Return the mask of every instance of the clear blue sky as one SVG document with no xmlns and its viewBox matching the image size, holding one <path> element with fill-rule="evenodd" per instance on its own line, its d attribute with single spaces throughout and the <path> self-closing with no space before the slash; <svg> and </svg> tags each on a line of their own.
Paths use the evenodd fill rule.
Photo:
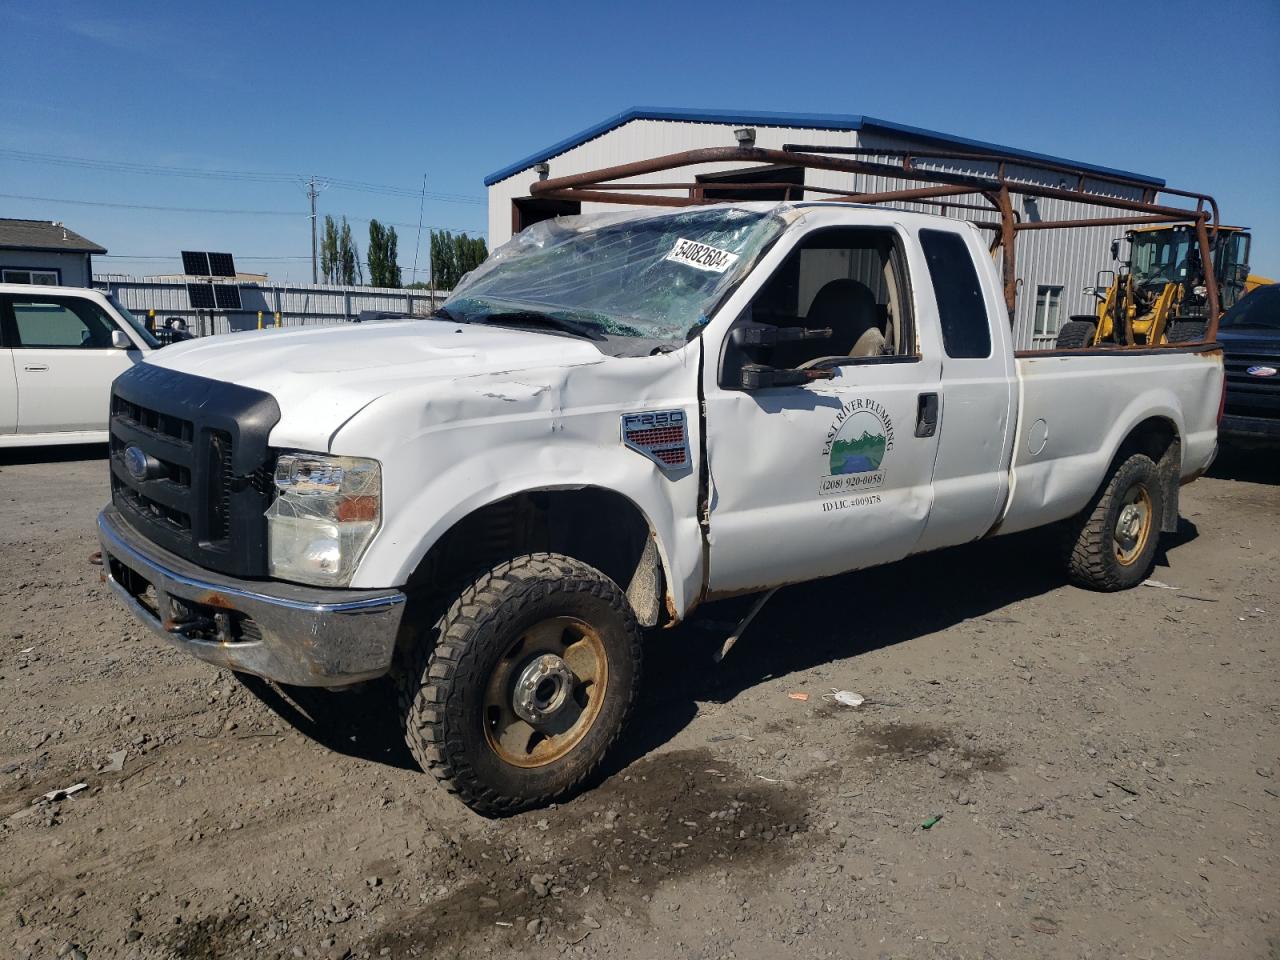
<svg viewBox="0 0 1280 960">
<path fill-rule="evenodd" d="M 183 4 L 88 0 L 0 0 L 0 149 L 214 170 L 320 175 L 418 190 L 468 199 L 428 199 L 426 224 L 484 232 L 483 175 L 632 105 L 863 114 L 1163 177 L 1219 198 L 1225 220 L 1255 228 L 1254 269 L 1280 279 L 1280 1 L 1134 3 L 734 3 L 704 7 L 683 3 L 256 3 Z M 232 250 L 243 268 L 309 280 L 309 234 L 304 190 L 293 183 L 200 179 L 19 161 L 0 154 L 0 193 L 58 200 L 0 199 L 0 216 L 59 219 L 125 258 L 97 261 L 97 268 L 132 273 L 177 272 L 179 248 Z M 418 199 L 332 187 L 320 199 L 321 212 L 400 223 L 400 264 L 412 267 Z M 68 204 L 63 200 L 283 212 L 278 215 L 189 213 Z M 362 252 L 367 244 L 367 225 L 352 221 Z M 251 257 L 298 257 L 255 263 Z"/>
</svg>

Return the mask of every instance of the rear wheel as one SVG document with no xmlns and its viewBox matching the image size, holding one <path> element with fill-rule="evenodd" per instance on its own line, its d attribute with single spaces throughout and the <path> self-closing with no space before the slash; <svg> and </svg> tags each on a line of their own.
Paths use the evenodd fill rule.
<svg viewBox="0 0 1280 960">
<path fill-rule="evenodd" d="M 1205 322 L 1200 320 L 1176 320 L 1167 327 L 1165 338 L 1169 344 L 1194 343 L 1203 341 L 1206 328 Z"/>
<path fill-rule="evenodd" d="M 437 624 L 435 649 L 416 651 L 398 677 L 407 743 L 416 760 L 473 810 L 487 816 L 504 815 L 561 800 L 576 791 L 595 772 L 618 737 L 635 700 L 641 669 L 641 634 L 626 597 L 614 582 L 591 566 L 558 554 L 532 554 L 497 566 L 468 586 Z"/>
<path fill-rule="evenodd" d="M 1096 590 L 1110 592 L 1135 586 L 1147 577 L 1154 562 L 1164 504 L 1164 489 L 1155 463 L 1144 454 L 1133 454 L 1117 466 L 1102 490 L 1085 510 L 1068 524 L 1066 549 L 1068 570 L 1071 580 L 1078 585 Z"/>
<path fill-rule="evenodd" d="M 1062 325 L 1057 334 L 1056 349 L 1078 349 L 1093 346 L 1097 328 L 1096 323 L 1089 320 L 1072 319 Z"/>
</svg>

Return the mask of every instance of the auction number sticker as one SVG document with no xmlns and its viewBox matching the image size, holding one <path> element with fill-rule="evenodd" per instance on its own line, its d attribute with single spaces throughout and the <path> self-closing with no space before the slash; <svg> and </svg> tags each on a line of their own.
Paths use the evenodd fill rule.
<svg viewBox="0 0 1280 960">
<path fill-rule="evenodd" d="M 737 261 L 739 255 L 709 245 L 687 239 L 679 238 L 675 243 L 672 249 L 665 259 L 714 273 L 723 273 Z"/>
</svg>

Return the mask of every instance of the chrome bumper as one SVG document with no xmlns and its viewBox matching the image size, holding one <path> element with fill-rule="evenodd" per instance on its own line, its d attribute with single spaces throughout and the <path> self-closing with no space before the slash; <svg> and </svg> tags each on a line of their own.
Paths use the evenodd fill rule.
<svg viewBox="0 0 1280 960">
<path fill-rule="evenodd" d="M 212 573 L 160 548 L 131 530 L 114 507 L 106 507 L 98 517 L 104 581 L 137 618 L 168 642 L 209 663 L 297 686 L 340 686 L 380 676 L 389 670 L 406 598 L 397 590 L 330 590 L 269 581 L 244 581 Z"/>
</svg>

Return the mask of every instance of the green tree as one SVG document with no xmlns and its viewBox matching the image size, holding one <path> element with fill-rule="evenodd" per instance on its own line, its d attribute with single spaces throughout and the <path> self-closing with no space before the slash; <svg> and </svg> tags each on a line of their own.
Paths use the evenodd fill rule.
<svg viewBox="0 0 1280 960">
<path fill-rule="evenodd" d="M 350 227 L 344 216 L 340 228 L 331 215 L 326 215 L 320 249 L 320 262 L 322 275 L 326 283 L 352 285 L 362 281 L 362 271 L 357 248 L 353 240 Z"/>
<path fill-rule="evenodd" d="M 326 283 L 336 282 L 338 258 L 338 231 L 333 216 L 325 215 L 322 238 L 320 244 L 320 261 L 321 275 Z"/>
<path fill-rule="evenodd" d="M 353 239 L 350 227 L 344 216 L 339 238 L 340 274 L 342 283 L 346 285 L 359 284 L 363 282 L 363 270 L 360 259 L 358 249 Z"/>
<path fill-rule="evenodd" d="M 488 255 L 487 245 L 484 239 L 463 234 L 454 234 L 449 231 L 433 231 L 430 237 L 430 252 L 433 282 L 438 289 L 452 290 L 463 276 L 485 261 Z"/>
<path fill-rule="evenodd" d="M 368 261 L 370 282 L 373 286 L 398 288 L 402 285 L 400 268 L 397 262 L 397 235 L 394 227 L 385 227 L 375 219 L 370 222 L 369 232 Z"/>
</svg>

